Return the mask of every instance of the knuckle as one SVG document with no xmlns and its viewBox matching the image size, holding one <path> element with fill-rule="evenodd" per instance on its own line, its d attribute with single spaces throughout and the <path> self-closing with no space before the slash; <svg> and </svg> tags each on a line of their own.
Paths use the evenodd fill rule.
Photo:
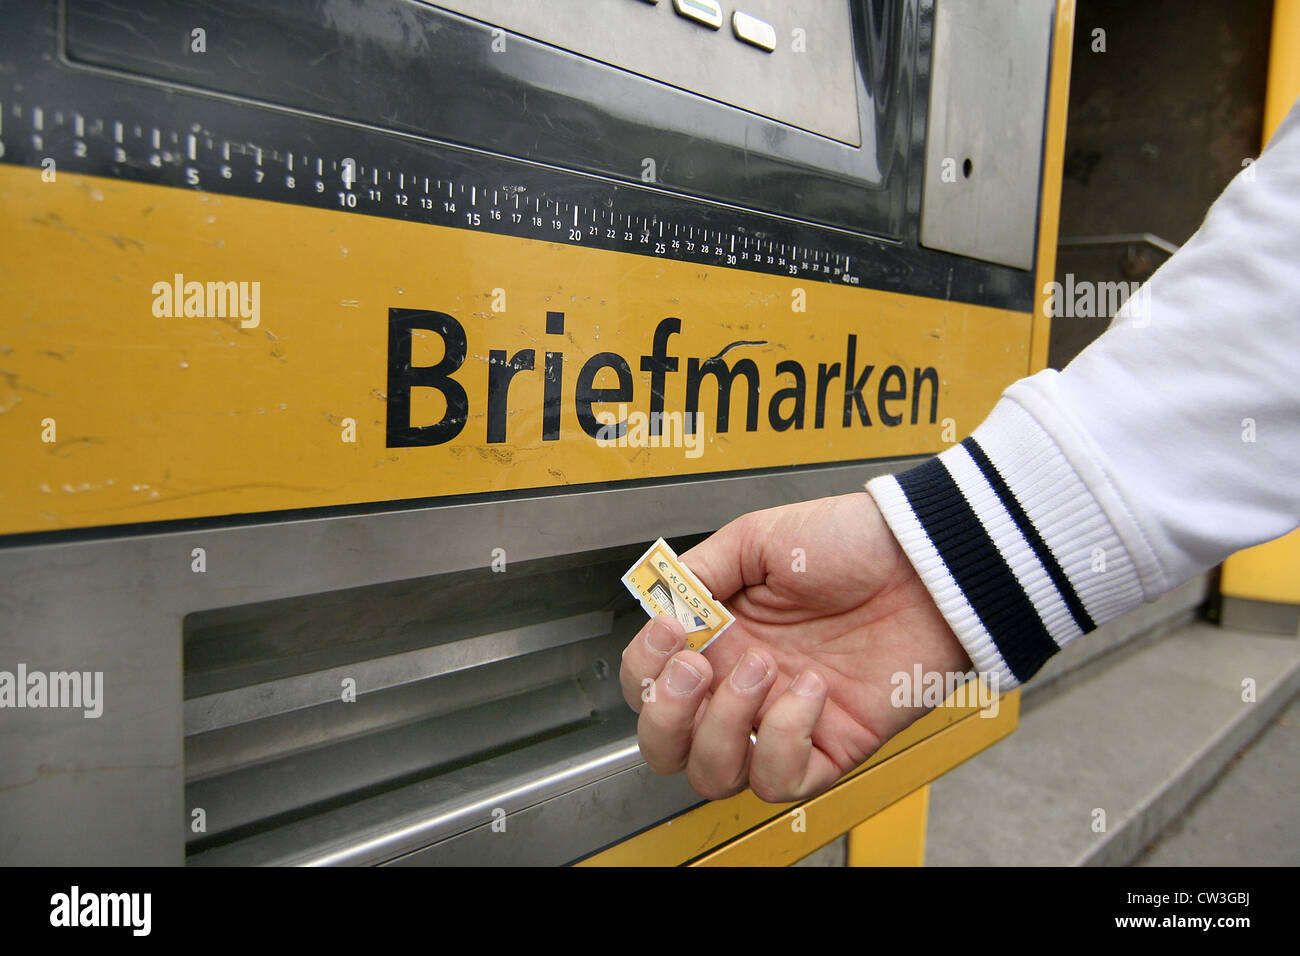
<svg viewBox="0 0 1300 956">
<path fill-rule="evenodd" d="M 619 681 L 621 692 L 625 701 L 634 712 L 639 712 L 641 704 L 641 691 L 639 681 L 624 667 L 620 670 Z"/>
<path fill-rule="evenodd" d="M 643 758 L 652 771 L 659 775 L 668 776 L 680 773 L 684 768 L 685 759 L 677 760 L 666 759 L 651 752 L 647 753 L 643 746 L 642 751 Z"/>
<path fill-rule="evenodd" d="M 762 729 L 766 734 L 794 742 L 801 742 L 810 737 L 810 728 L 808 720 L 801 714 L 784 707 L 774 707 L 765 717 L 762 723 Z"/>
<path fill-rule="evenodd" d="M 722 797 L 720 790 L 707 773 L 703 772 L 692 763 L 688 763 L 686 770 L 687 780 L 696 793 L 708 800 L 716 800 Z"/>
<path fill-rule="evenodd" d="M 734 795 L 735 790 L 718 786 L 711 782 L 690 780 L 688 775 L 692 787 L 698 795 L 709 801 L 722 800 Z"/>
<path fill-rule="evenodd" d="M 750 788 L 759 799 L 768 803 L 782 803 L 789 802 L 794 798 L 787 788 L 779 784 L 775 784 L 759 775 L 751 775 Z"/>
<path fill-rule="evenodd" d="M 625 680 L 638 681 L 645 675 L 648 669 L 641 655 L 637 650 L 629 648 L 621 659 L 620 674 Z"/>
<path fill-rule="evenodd" d="M 635 674 L 633 670 L 625 659 L 622 663 L 619 670 L 619 679 L 625 693 L 629 687 L 637 682 Z"/>
<path fill-rule="evenodd" d="M 707 768 L 692 760 L 687 763 L 686 771 L 688 782 L 699 795 L 709 800 L 718 800 L 728 798 L 742 791 L 745 785 L 744 780 L 721 780 L 711 768 Z"/>
<path fill-rule="evenodd" d="M 653 700 L 644 702 L 640 715 L 642 728 L 652 734 L 659 735 L 675 733 L 681 729 L 681 721 L 662 695 L 657 695 Z"/>
</svg>

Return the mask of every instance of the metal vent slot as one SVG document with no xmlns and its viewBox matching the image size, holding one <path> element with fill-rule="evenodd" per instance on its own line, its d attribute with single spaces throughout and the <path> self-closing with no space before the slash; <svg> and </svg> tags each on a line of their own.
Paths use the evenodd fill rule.
<svg viewBox="0 0 1300 956">
<path fill-rule="evenodd" d="M 456 809 L 455 792 L 472 784 L 477 799 L 498 790 L 511 807 L 527 807 L 573 788 L 545 768 L 555 761 L 607 776 L 637 765 L 634 715 L 625 707 L 617 681 L 618 654 L 644 617 L 620 589 L 619 577 L 640 546 L 605 553 L 511 565 L 504 575 L 486 569 L 191 614 L 185 624 L 186 811 L 202 810 L 203 832 L 190 832 L 186 852 L 192 862 L 259 862 L 320 856 L 321 833 L 347 862 L 382 862 L 485 822 Z M 358 845 L 385 827 L 373 808 L 386 806 L 420 816 L 410 794 L 438 793 L 440 828 L 384 843 L 386 857 L 361 859 Z M 615 764 L 591 763 L 588 752 L 594 740 L 614 742 Z M 549 788 L 532 796 L 514 775 L 525 769 Z M 348 680 L 355 683 L 355 701 L 344 700 Z"/>
<path fill-rule="evenodd" d="M 334 667 L 323 671 L 246 686 L 185 701 L 185 722 L 187 733 L 201 733 L 340 699 L 340 689 L 348 679 L 368 691 L 382 690 L 467 669 L 608 634 L 612 623 L 612 613 L 598 612 L 506 630 L 398 654 Z"/>
</svg>

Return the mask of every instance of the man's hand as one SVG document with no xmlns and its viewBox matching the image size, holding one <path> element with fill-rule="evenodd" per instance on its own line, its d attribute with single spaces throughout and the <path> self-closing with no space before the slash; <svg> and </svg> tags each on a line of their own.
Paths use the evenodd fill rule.
<svg viewBox="0 0 1300 956">
<path fill-rule="evenodd" d="M 826 790 L 923 713 L 925 709 L 891 705 L 891 676 L 921 663 L 923 671 L 966 672 L 971 662 L 866 492 L 799 503 L 741 516 L 683 555 L 682 559 L 737 619 L 703 654 L 684 649 L 685 631 L 677 620 L 663 615 L 645 625 L 624 652 L 620 676 L 625 699 L 639 713 L 638 734 L 641 752 L 651 768 L 666 775 L 686 770 L 691 785 L 705 798 L 721 799 L 750 787 L 763 801 L 798 801 Z"/>
</svg>

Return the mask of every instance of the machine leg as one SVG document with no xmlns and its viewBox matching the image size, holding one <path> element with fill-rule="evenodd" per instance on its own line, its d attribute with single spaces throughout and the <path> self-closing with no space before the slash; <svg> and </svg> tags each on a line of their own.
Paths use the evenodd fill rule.
<svg viewBox="0 0 1300 956">
<path fill-rule="evenodd" d="M 848 833 L 848 866 L 922 866 L 924 862 L 929 789 L 927 784 L 861 823 Z"/>
</svg>

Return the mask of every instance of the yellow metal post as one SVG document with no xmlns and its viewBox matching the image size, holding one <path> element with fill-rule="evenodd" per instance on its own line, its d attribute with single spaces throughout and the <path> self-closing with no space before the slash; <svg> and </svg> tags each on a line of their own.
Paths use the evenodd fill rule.
<svg viewBox="0 0 1300 956">
<path fill-rule="evenodd" d="M 865 867 L 880 866 L 924 866 L 929 789 L 928 785 L 917 790 L 852 829 L 848 837 L 848 865 Z"/>
<path fill-rule="evenodd" d="M 1300 530 L 1279 539 L 1235 554 L 1224 563 L 1220 587 L 1224 597 L 1300 606 Z M 1263 144 L 1267 143 L 1281 121 L 1300 96 L 1300 0 L 1275 0 L 1264 117 Z"/>
<path fill-rule="evenodd" d="M 1265 145 L 1300 94 L 1300 0 L 1275 0 L 1274 5 L 1270 55 L 1265 105 L 1263 140 Z"/>
<path fill-rule="evenodd" d="M 1048 303 L 1049 286 L 1055 276 L 1070 73 L 1072 60 L 1075 11 L 1075 0 L 1058 0 L 1053 35 L 1052 66 L 1049 81 L 1048 111 L 1043 161 L 1042 186 L 1032 337 L 1027 374 L 1032 374 L 1046 368 L 1050 335 L 1050 321 Z"/>
</svg>

